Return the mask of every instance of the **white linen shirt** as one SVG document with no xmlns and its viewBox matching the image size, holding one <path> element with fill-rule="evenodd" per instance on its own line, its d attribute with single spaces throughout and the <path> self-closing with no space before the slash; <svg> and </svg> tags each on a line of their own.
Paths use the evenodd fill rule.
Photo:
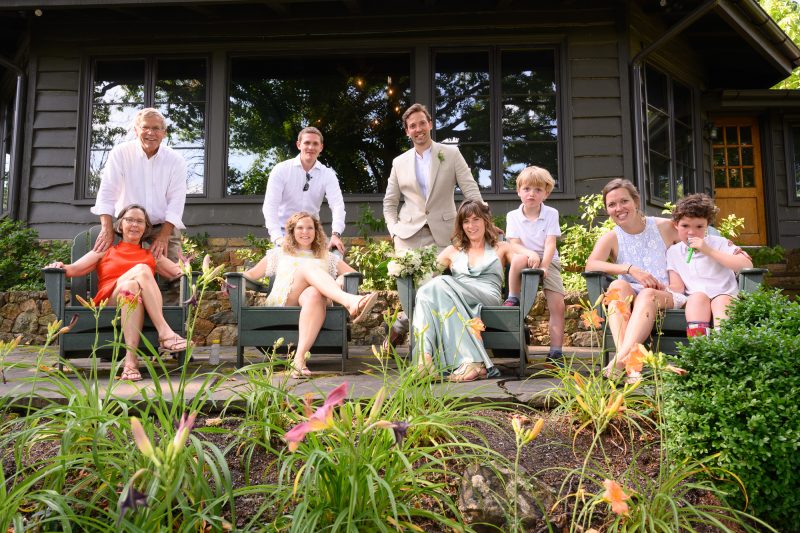
<svg viewBox="0 0 800 533">
<path fill-rule="evenodd" d="M 336 174 L 333 170 L 317 161 L 309 172 L 312 177 L 308 182 L 310 188 L 304 192 L 303 188 L 306 183 L 306 173 L 301 164 L 300 155 L 295 158 L 278 163 L 270 173 L 263 206 L 265 225 L 273 243 L 284 236 L 283 229 L 288 218 L 296 212 L 305 211 L 319 218 L 319 212 L 324 197 L 327 201 L 332 213 L 331 231 L 341 234 L 345 227 L 345 205 Z"/>
<path fill-rule="evenodd" d="M 523 213 L 523 204 L 517 209 L 508 213 L 506 219 L 506 239 L 516 238 L 520 239 L 524 247 L 542 256 L 546 239 L 549 236 L 561 237 L 558 211 L 554 208 L 541 204 L 539 217 L 535 221 L 530 219 Z M 557 261 L 559 256 L 556 249 L 552 260 Z"/>
<path fill-rule="evenodd" d="M 669 247 L 666 254 L 667 262 L 667 269 L 676 272 L 684 282 L 686 294 L 702 293 L 712 298 L 722 294 L 736 296 L 739 291 L 734 271 L 722 265 L 715 260 L 696 250 L 693 254 L 690 262 L 686 263 L 688 248 L 687 243 L 679 242 Z M 715 236 L 705 236 L 705 242 L 714 249 L 733 255 L 738 248 L 734 245 L 730 244 L 726 238 Z"/>
<path fill-rule="evenodd" d="M 430 174 L 432 163 L 432 145 L 420 155 L 415 149 L 414 153 L 415 157 L 415 171 L 417 182 L 423 197 L 427 199 L 429 195 Z"/>
<path fill-rule="evenodd" d="M 185 229 L 182 219 L 186 197 L 187 181 L 187 165 L 182 156 L 169 147 L 162 144 L 154 156 L 148 159 L 138 139 L 120 144 L 113 149 L 104 168 L 95 204 L 90 211 L 96 215 L 108 215 L 116 217 L 124 207 L 133 204 L 144 206 L 153 225 L 169 222 L 179 229 Z"/>
</svg>

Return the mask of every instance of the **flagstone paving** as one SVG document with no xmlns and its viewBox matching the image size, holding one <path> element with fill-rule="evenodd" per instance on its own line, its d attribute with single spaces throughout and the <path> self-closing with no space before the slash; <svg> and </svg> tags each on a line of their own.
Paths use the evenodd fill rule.
<svg viewBox="0 0 800 533">
<path fill-rule="evenodd" d="M 288 380 L 288 385 L 298 396 L 310 392 L 320 397 L 344 381 L 348 381 L 351 399 L 363 399 L 372 397 L 384 383 L 377 368 L 378 362 L 370 347 L 356 346 L 350 349 L 350 355 L 342 374 L 340 355 L 314 355 L 309 364 L 313 376 L 306 380 L 289 379 L 283 372 L 274 374 L 273 380 Z M 547 390 L 554 384 L 555 379 L 535 374 L 545 368 L 544 360 L 548 347 L 530 347 L 528 375 L 523 381 L 516 375 L 518 360 L 514 358 L 497 358 L 493 360 L 502 373 L 502 377 L 467 383 L 454 384 L 446 383 L 434 384 L 434 392 L 448 389 L 469 399 L 518 402 L 538 406 L 543 406 Z M 0 400 L 24 399 L 25 406 L 30 401 L 37 405 L 54 400 L 64 402 L 64 394 L 33 379 L 38 374 L 55 371 L 57 348 L 43 350 L 37 346 L 20 346 L 6 358 L 4 367 L 7 383 L 0 385 Z M 247 383 L 247 376 L 235 373 L 235 347 L 221 347 L 220 367 L 215 368 L 208 364 L 209 347 L 194 348 L 193 359 L 187 366 L 189 378 L 185 390 L 185 402 L 189 403 L 208 384 L 224 379 L 203 409 L 211 411 L 218 410 Z M 159 372 L 154 379 L 142 369 L 144 379 L 137 383 L 115 380 L 112 385 L 117 396 L 133 398 L 143 394 L 151 395 L 155 387 L 160 387 L 165 397 L 171 399 L 179 381 L 180 370 L 176 360 L 164 360 L 169 376 Z M 98 361 L 97 370 L 101 390 L 105 393 L 109 384 L 110 362 Z M 585 348 L 566 348 L 567 356 L 574 354 L 576 359 L 588 365 L 592 362 L 593 350 Z M 80 377 L 90 377 L 92 370 L 92 360 L 76 358 L 73 362 Z M 256 349 L 246 349 L 245 359 L 251 363 L 263 362 L 264 356 Z M 396 363 L 390 360 L 386 364 L 390 376 L 396 375 Z M 79 385 L 79 376 L 68 371 L 72 384 Z M 35 389 L 35 399 L 29 400 L 30 392 Z"/>
</svg>

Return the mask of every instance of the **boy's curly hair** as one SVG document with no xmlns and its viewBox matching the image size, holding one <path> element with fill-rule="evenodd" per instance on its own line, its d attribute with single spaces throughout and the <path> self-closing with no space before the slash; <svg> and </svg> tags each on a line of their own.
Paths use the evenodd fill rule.
<svg viewBox="0 0 800 533">
<path fill-rule="evenodd" d="M 678 202 L 673 211 L 672 216 L 673 221 L 677 222 L 686 217 L 693 218 L 703 218 L 707 220 L 709 225 L 712 225 L 719 210 L 714 204 L 713 199 L 707 195 L 702 193 L 697 193 L 685 197 Z"/>
</svg>

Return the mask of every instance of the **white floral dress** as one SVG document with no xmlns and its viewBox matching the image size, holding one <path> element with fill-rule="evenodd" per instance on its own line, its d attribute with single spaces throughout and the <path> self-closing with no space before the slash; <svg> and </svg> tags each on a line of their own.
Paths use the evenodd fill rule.
<svg viewBox="0 0 800 533">
<path fill-rule="evenodd" d="M 327 253 L 321 258 L 314 257 L 312 251 L 298 251 L 296 255 L 285 254 L 282 248 L 273 248 L 266 253 L 267 263 L 265 277 L 273 278 L 271 285 L 271 289 L 266 301 L 266 306 L 285 306 L 292 287 L 295 273 L 300 266 L 305 265 L 317 268 L 326 273 L 335 279 L 337 275 L 337 266 L 340 259 L 336 254 Z"/>
</svg>

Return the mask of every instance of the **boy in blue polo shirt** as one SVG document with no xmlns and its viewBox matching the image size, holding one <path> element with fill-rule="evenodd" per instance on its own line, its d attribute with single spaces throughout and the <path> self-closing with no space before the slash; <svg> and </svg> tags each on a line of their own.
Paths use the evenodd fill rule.
<svg viewBox="0 0 800 533">
<path fill-rule="evenodd" d="M 503 305 L 510 306 L 519 306 L 519 298 L 522 268 L 538 268 L 544 271 L 543 288 L 550 317 L 549 323 L 550 351 L 547 360 L 553 363 L 561 363 L 565 315 L 564 289 L 556 243 L 561 234 L 558 210 L 543 204 L 554 188 L 555 183 L 550 173 L 545 169 L 534 166 L 526 167 L 518 176 L 516 182 L 517 193 L 522 203 L 519 208 L 507 214 L 506 236 L 511 242 L 515 242 L 537 253 L 542 260 L 538 261 L 521 255 L 516 255 L 511 263 L 508 282 L 509 290 L 508 298 Z"/>
</svg>

